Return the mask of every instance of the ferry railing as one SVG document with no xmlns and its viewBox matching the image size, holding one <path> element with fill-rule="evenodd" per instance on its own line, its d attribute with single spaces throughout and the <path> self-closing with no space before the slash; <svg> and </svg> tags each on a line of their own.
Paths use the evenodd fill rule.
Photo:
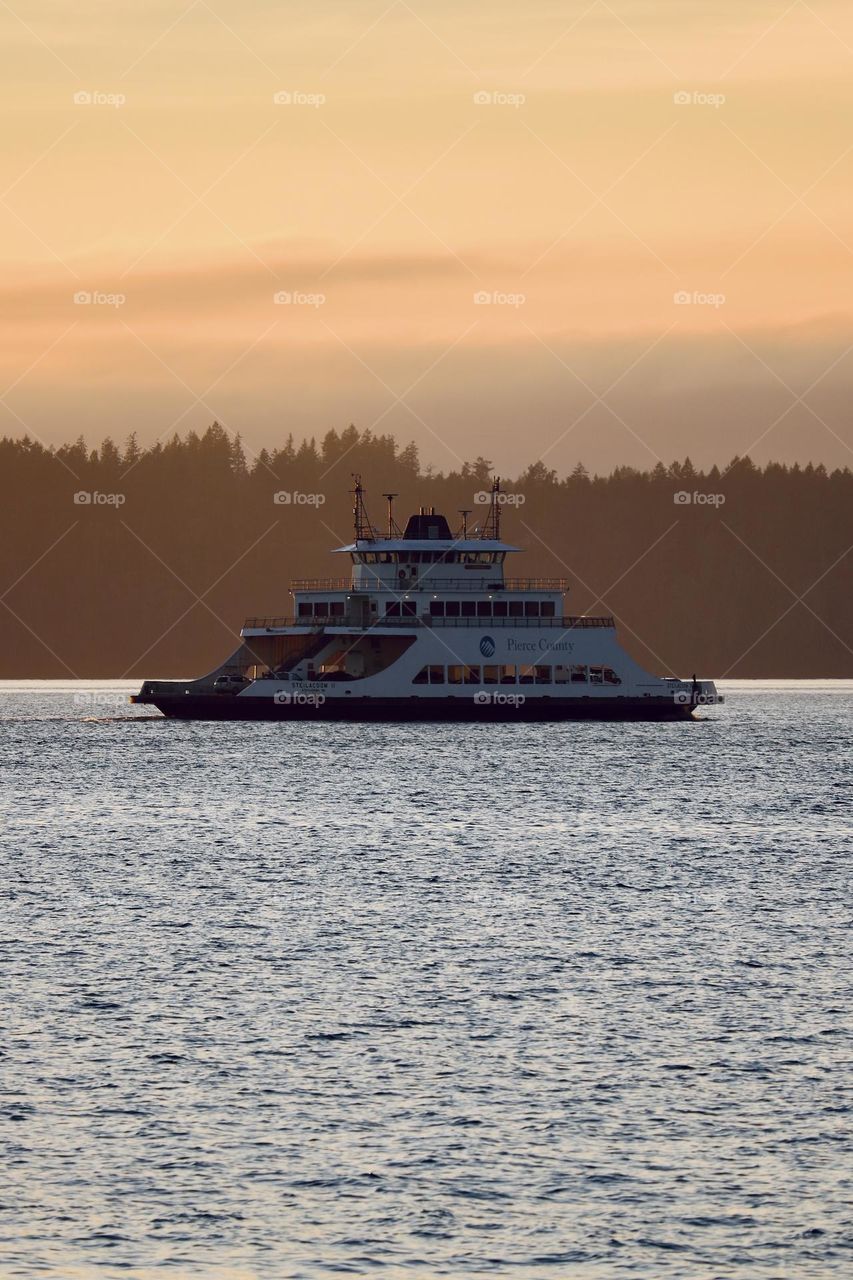
<svg viewBox="0 0 853 1280">
<path fill-rule="evenodd" d="M 370 575 L 364 583 L 355 585 L 350 578 L 312 578 L 292 580 L 289 587 L 293 591 L 347 591 L 359 593 L 373 590 L 434 592 L 468 590 L 487 591 L 541 591 L 566 592 L 569 586 L 568 580 L 555 578 L 512 578 L 508 579 L 490 578 L 488 571 L 472 572 L 470 577 L 458 578 L 448 578 L 427 572 L 420 576 L 409 580 L 400 580 L 395 569 L 394 575 L 386 580 L 378 575 Z"/>
<path fill-rule="evenodd" d="M 368 632 L 371 628 L 392 627 L 416 628 L 423 627 L 478 627 L 483 630 L 496 627 L 537 628 L 561 628 L 565 630 L 580 628 L 614 628 L 615 622 L 613 616 L 513 617 L 435 617 L 430 615 L 388 616 L 372 617 L 369 621 L 347 614 L 338 616 L 308 617 L 248 617 L 242 626 L 244 630 L 273 630 L 296 627 L 320 630 L 326 627 L 356 627 Z"/>
</svg>

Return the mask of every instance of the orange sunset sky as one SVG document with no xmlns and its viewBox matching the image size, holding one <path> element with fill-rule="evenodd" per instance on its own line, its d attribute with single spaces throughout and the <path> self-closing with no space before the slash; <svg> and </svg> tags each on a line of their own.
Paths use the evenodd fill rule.
<svg viewBox="0 0 853 1280">
<path fill-rule="evenodd" d="M 853 164 L 853 9 L 848 0 L 594 0 L 590 3 L 339 0 L 3 2 L 5 139 L 2 193 L 2 432 L 59 443 L 82 433 L 91 444 L 135 431 L 144 443 L 217 420 L 243 437 L 247 452 L 349 423 L 418 442 L 423 460 L 445 470 L 481 452 L 509 472 L 541 457 L 553 468 L 647 466 L 687 454 L 703 465 L 748 452 L 755 458 L 851 465 L 853 231 L 849 197 Z"/>
</svg>

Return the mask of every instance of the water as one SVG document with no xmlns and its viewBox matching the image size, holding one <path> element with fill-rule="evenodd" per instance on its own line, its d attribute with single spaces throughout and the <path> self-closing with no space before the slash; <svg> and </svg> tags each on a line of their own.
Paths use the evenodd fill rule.
<svg viewBox="0 0 853 1280">
<path fill-rule="evenodd" d="M 729 684 L 727 703 L 696 724 L 521 726 L 208 725 L 171 723 L 113 701 L 118 685 L 0 686 L 3 827 L 0 1274 L 5 1278 L 160 1277 L 524 1277 L 808 1280 L 852 1273 L 850 1015 L 851 684 Z"/>
</svg>

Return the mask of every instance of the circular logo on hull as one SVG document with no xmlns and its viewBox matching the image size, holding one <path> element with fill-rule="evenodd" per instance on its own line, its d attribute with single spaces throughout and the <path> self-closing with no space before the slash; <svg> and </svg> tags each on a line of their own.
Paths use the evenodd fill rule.
<svg viewBox="0 0 853 1280">
<path fill-rule="evenodd" d="M 494 655 L 496 648 L 495 640 L 489 635 L 482 637 L 479 644 L 479 649 L 482 656 L 489 658 Z"/>
</svg>

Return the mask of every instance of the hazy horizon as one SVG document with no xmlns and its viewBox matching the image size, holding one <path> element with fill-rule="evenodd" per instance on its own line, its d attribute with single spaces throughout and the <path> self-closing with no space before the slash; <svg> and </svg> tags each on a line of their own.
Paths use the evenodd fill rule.
<svg viewBox="0 0 853 1280">
<path fill-rule="evenodd" d="M 417 443 L 424 462 L 445 470 L 481 453 L 510 473 L 536 454 L 561 472 L 689 457 L 704 466 L 748 453 L 754 460 L 849 465 L 853 451 L 848 408 L 853 381 L 849 207 L 852 14 L 841 2 L 739 5 L 721 0 L 685 8 L 663 0 L 498 6 L 339 3 L 287 10 L 252 0 L 237 9 L 206 4 L 76 5 L 73 14 L 34 0 L 23 19 L 8 9 L 0 17 L 9 62 L 2 95 L 13 119 L 0 214 L 3 248 L 0 433 L 58 444 L 81 433 L 90 443 L 136 431 L 142 444 L 219 420 L 255 453 L 288 435 L 311 437 L 351 423 Z"/>
</svg>

